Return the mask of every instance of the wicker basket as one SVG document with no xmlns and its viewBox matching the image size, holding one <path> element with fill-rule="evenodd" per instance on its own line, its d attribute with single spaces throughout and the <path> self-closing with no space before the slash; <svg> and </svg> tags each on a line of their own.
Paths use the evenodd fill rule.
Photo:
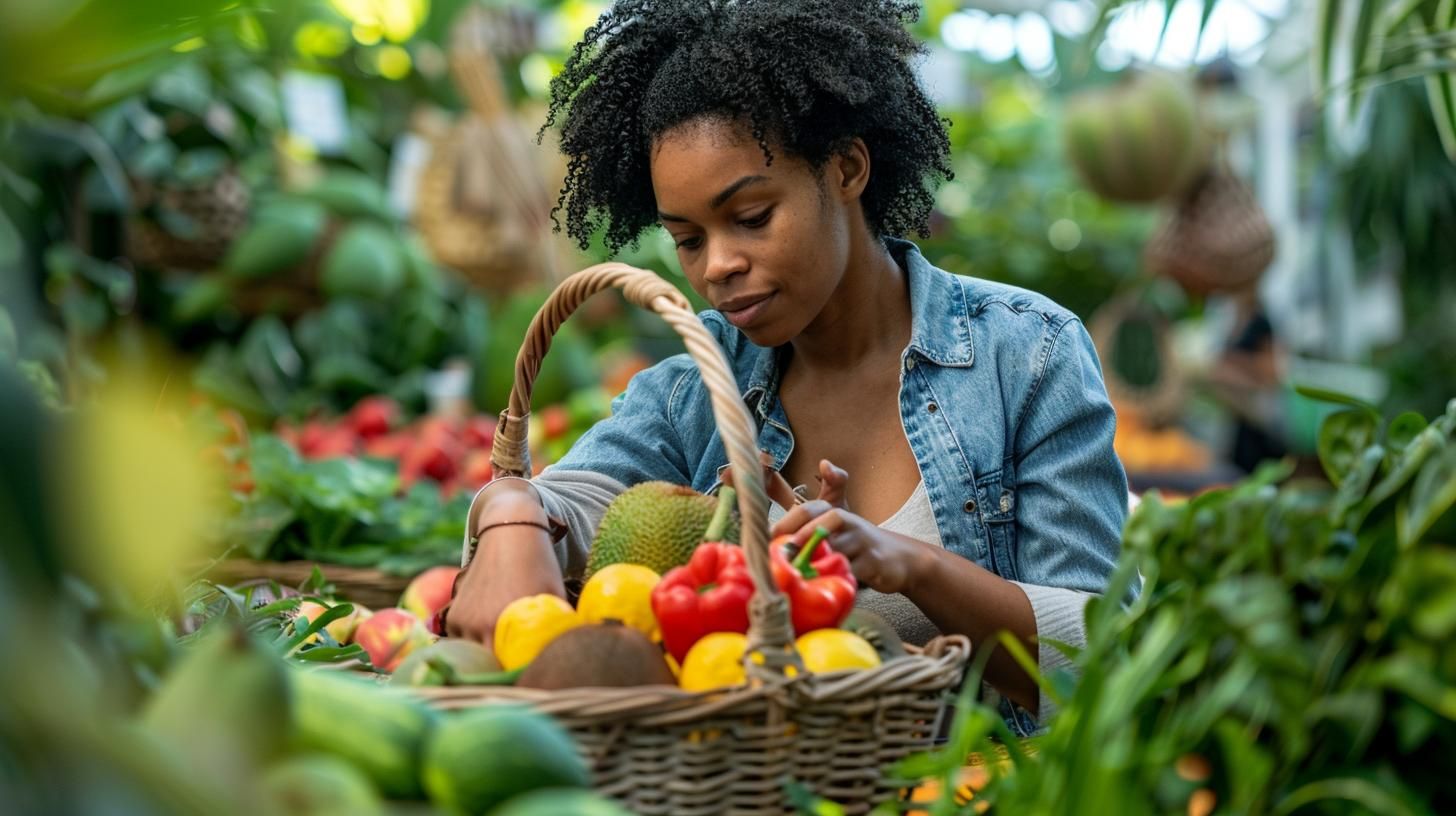
<svg viewBox="0 0 1456 816">
<path fill-rule="evenodd" d="M 1221 160 L 1216 160 L 1207 172 L 1187 193 L 1150 239 L 1144 250 L 1144 263 L 1151 273 L 1172 278 L 1193 294 L 1238 290 L 1254 284 L 1274 258 L 1275 238 L 1272 227 L 1250 188 Z"/>
<path fill-rule="evenodd" d="M 1174 422 L 1181 417 L 1188 393 L 1187 378 L 1174 348 L 1172 328 L 1166 316 L 1146 304 L 1140 292 L 1132 291 L 1118 295 L 1097 309 L 1089 320 L 1088 330 L 1102 364 L 1104 380 L 1110 398 L 1115 407 L 1133 409 L 1143 421 L 1155 428 Z M 1144 385 L 1129 382 L 1117 365 L 1118 330 L 1126 323 L 1135 321 L 1148 324 L 1155 338 L 1154 354 L 1157 360 L 1159 375 L 1154 382 Z"/>
<path fill-rule="evenodd" d="M 138 265 L 169 269 L 205 270 L 218 264 L 229 247 L 246 226 L 251 200 L 251 193 L 235 167 L 228 167 L 207 183 L 195 186 L 157 185 L 140 181 L 133 182 L 133 194 L 139 211 L 154 207 L 166 208 L 190 220 L 197 231 L 195 235 L 184 237 L 175 235 L 157 223 L 137 215 L 128 221 L 126 235 L 126 253 Z"/>
<path fill-rule="evenodd" d="M 549 230 L 552 199 L 527 131 L 513 114 L 496 55 L 518 45 L 519 17 L 475 4 L 464 9 L 452 23 L 448 53 L 452 77 L 470 108 L 458 121 L 429 135 L 432 150 L 419 182 L 415 223 L 435 260 L 456 270 L 479 289 L 499 294 L 549 278 L 554 266 Z"/>
<path fill-rule="evenodd" d="M 947 714 L 950 698 L 961 682 L 971 645 L 963 636 L 946 636 L 872 670 L 806 675 L 794 649 L 787 599 L 774 586 L 769 566 L 767 504 L 754 426 L 724 355 L 679 291 L 653 273 L 609 262 L 570 276 L 555 290 L 534 319 L 516 362 L 515 384 L 497 430 L 491 458 L 497 474 L 522 476 L 530 472 L 525 434 L 533 382 L 553 336 L 564 320 L 594 293 L 616 285 L 630 302 L 660 314 L 682 337 L 704 380 L 739 490 L 743 545 L 756 589 L 750 608 L 748 686 L 720 692 L 690 693 L 674 687 L 586 688 L 552 691 L 494 687 L 459 687 L 416 690 L 440 708 L 461 708 L 496 702 L 520 702 L 552 715 L 570 729 L 593 769 L 595 788 L 641 816 L 791 812 L 783 787 L 790 779 L 844 805 L 845 813 L 864 814 L 880 801 L 899 797 L 911 782 L 885 778 L 888 766 L 911 753 L 930 747 Z"/>
</svg>

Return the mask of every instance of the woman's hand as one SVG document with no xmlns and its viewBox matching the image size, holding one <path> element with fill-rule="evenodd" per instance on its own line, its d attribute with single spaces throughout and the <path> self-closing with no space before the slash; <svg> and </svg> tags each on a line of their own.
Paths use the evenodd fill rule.
<svg viewBox="0 0 1456 816">
<path fill-rule="evenodd" d="M 846 556 L 857 580 L 864 585 L 886 594 L 903 593 L 912 584 L 926 552 L 926 544 L 882 529 L 850 511 L 844 498 L 849 474 L 826 460 L 820 460 L 821 498 L 792 507 L 772 528 L 771 537 L 792 533 L 795 548 L 802 547 L 820 525 L 829 532 L 828 542 L 831 549 Z"/>
<path fill-rule="evenodd" d="M 783 508 L 788 509 L 802 504 L 803 500 L 793 489 L 779 471 L 774 469 L 772 456 L 766 452 L 760 453 L 765 488 L 769 498 Z M 820 484 L 819 500 L 825 501 L 834 506 L 845 507 L 845 492 L 848 476 L 847 472 L 824 459 L 819 461 L 819 473 L 816 477 Z M 731 465 L 722 470 L 721 478 L 724 485 L 734 486 L 733 469 Z"/>
<path fill-rule="evenodd" d="M 565 597 L 565 588 L 550 536 L 545 530 L 529 525 L 494 526 L 479 542 L 474 559 L 459 577 L 446 619 L 446 636 L 470 638 L 491 647 L 495 623 L 504 608 L 519 597 L 545 593 Z M 515 490 L 491 496 L 478 522 L 481 529 L 502 521 L 532 520 L 547 525 L 547 515 L 532 493 Z"/>
</svg>

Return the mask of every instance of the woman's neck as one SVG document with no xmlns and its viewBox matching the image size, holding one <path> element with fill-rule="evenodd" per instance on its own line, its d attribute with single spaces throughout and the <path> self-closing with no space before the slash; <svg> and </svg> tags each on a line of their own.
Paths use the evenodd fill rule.
<svg viewBox="0 0 1456 816">
<path fill-rule="evenodd" d="M 911 335 L 911 312 L 907 274 L 883 243 L 865 230 L 856 240 L 839 287 L 816 319 L 791 343 L 795 362 L 814 373 L 841 373 L 886 356 L 898 357 L 908 343 Z"/>
</svg>

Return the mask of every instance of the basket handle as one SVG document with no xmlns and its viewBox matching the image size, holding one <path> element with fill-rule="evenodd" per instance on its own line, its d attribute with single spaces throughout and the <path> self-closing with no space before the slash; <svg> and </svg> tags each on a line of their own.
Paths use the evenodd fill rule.
<svg viewBox="0 0 1456 816">
<path fill-rule="evenodd" d="M 497 474 L 530 477 L 527 431 L 533 385 L 553 337 L 564 321 L 592 295 L 612 287 L 621 289 L 629 302 L 659 314 L 683 339 L 710 394 L 712 411 L 734 473 L 741 520 L 741 543 L 756 590 L 750 606 L 749 655 L 746 665 L 753 680 L 768 681 L 784 677 L 788 666 L 802 674 L 802 665 L 793 649 L 793 634 L 787 601 L 773 582 L 768 546 L 767 500 L 754 425 L 721 347 L 703 325 L 680 290 L 654 273 L 614 261 L 589 267 L 568 277 L 552 292 L 533 319 L 516 360 L 515 377 L 508 407 L 500 416 L 492 447 L 492 464 Z"/>
</svg>

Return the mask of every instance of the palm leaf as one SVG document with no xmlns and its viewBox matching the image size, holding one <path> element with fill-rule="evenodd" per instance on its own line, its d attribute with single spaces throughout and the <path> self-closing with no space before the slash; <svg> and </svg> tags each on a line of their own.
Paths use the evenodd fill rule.
<svg viewBox="0 0 1456 816">
<path fill-rule="evenodd" d="M 1325 88 L 1331 82 L 1331 65 L 1336 45 L 1336 38 L 1342 5 L 1340 0 L 1318 0 L 1316 25 L 1319 35 L 1314 44 L 1315 84 L 1317 88 Z"/>
<path fill-rule="evenodd" d="M 1356 75 L 1377 71 L 1380 67 L 1383 42 L 1385 34 L 1383 29 L 1375 25 L 1377 14 L 1381 4 L 1372 0 L 1361 0 L 1357 13 L 1355 27 L 1351 35 L 1351 46 L 1352 52 L 1351 71 Z M 1358 111 L 1364 94 L 1358 85 L 1351 95 L 1350 111 L 1352 116 Z"/>
<path fill-rule="evenodd" d="M 1450 69 L 1427 74 L 1425 78 L 1426 90 L 1439 136 L 1446 154 L 1456 161 L 1456 76 Z M 1437 35 L 1450 32 L 1456 20 L 1456 0 L 1439 0 L 1431 24 L 1434 31 Z M 1430 66 L 1436 63 L 1450 61 L 1440 59 L 1430 51 L 1424 51 L 1418 57 L 1418 63 Z M 1412 26 L 1421 34 L 1425 34 L 1424 24 L 1418 19 L 1413 19 Z"/>
</svg>

